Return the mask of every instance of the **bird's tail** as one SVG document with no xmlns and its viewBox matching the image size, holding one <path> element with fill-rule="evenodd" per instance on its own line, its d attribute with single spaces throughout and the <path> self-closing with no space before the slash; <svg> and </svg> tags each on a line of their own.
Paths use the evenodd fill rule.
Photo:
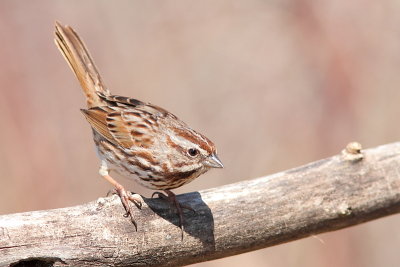
<svg viewBox="0 0 400 267">
<path fill-rule="evenodd" d="M 103 83 L 96 67 L 90 55 L 83 42 L 75 31 L 69 26 L 62 26 L 59 22 L 55 22 L 55 42 L 61 52 L 78 79 L 85 94 L 88 108 L 107 105 L 106 101 L 99 97 L 98 92 L 102 93 L 104 95 L 111 95 Z"/>
</svg>

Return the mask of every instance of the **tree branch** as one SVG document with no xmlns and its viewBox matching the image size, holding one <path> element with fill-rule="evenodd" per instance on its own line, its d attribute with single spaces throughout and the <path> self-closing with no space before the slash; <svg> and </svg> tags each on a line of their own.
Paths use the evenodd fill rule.
<svg viewBox="0 0 400 267">
<path fill-rule="evenodd" d="M 395 213 L 400 211 L 400 143 L 394 143 L 359 152 L 357 146 L 351 144 L 342 154 L 297 168 L 261 178 L 187 194 L 180 195 L 177 200 L 192 207 L 197 212 L 185 211 L 185 229 L 183 242 L 177 225 L 178 218 L 167 203 L 159 199 L 144 199 L 145 203 L 141 210 L 137 210 L 134 215 L 138 223 L 138 232 L 128 219 L 122 216 L 124 211 L 118 197 L 102 198 L 84 205 L 52 210 L 30 212 L 0 216 L 0 266 L 30 266 L 35 263 L 39 266 L 176 266 L 215 259 L 271 246 L 327 231 L 331 231 L 357 224 Z"/>
</svg>

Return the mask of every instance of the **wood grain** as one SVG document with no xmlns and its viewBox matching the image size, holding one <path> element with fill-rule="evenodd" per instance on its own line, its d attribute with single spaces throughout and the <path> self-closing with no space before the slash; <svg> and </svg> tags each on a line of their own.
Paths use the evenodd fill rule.
<svg viewBox="0 0 400 267">
<path fill-rule="evenodd" d="M 280 244 L 323 232 L 331 231 L 400 212 L 400 143 L 395 143 L 360 151 L 349 146 L 342 154 L 293 169 L 265 177 L 178 196 L 178 200 L 190 206 L 197 212 L 185 211 L 185 229 L 183 242 L 177 225 L 178 219 L 167 203 L 159 199 L 144 199 L 145 203 L 141 210 L 136 210 L 134 216 L 138 223 L 138 230 L 122 215 L 124 211 L 119 200 L 116 196 L 104 198 L 79 206 L 59 209 L 4 215 L 0 216 L 0 266 L 7 266 L 71 266 L 176 266 L 215 259 Z"/>
</svg>

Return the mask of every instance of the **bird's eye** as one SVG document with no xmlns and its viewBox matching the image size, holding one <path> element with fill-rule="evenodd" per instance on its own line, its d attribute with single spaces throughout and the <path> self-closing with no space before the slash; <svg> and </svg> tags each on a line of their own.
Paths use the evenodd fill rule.
<svg viewBox="0 0 400 267">
<path fill-rule="evenodd" d="M 193 157 L 197 155 L 199 152 L 198 150 L 194 148 L 190 148 L 189 150 L 188 148 L 188 154 Z"/>
</svg>

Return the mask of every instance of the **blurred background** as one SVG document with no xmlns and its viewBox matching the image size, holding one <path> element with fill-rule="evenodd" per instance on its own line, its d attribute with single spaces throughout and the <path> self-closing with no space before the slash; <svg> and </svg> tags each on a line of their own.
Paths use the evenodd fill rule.
<svg viewBox="0 0 400 267">
<path fill-rule="evenodd" d="M 317 1 L 310 0 L 264 1 L 260 0 L 234 1 L 14 1 L 0 1 L 0 197 L 0 214 L 66 207 L 91 201 L 105 195 L 111 186 L 98 176 L 99 162 L 95 154 L 90 127 L 78 109 L 86 106 L 78 83 L 53 42 L 54 20 L 73 26 L 82 36 L 95 60 L 105 82 L 114 94 L 130 96 L 163 106 L 216 142 L 225 169 L 212 171 L 175 192 L 180 193 L 204 189 L 271 174 L 339 153 L 349 141 L 358 141 L 366 148 L 399 140 L 400 92 L 400 2 L 395 0 Z M 254 252 L 196 265 L 205 266 L 320 266 L 398 266 L 400 241 L 400 216 L 396 215 L 350 228 Z M 124 178 L 117 177 L 127 188 L 149 197 L 151 192 Z"/>
</svg>

